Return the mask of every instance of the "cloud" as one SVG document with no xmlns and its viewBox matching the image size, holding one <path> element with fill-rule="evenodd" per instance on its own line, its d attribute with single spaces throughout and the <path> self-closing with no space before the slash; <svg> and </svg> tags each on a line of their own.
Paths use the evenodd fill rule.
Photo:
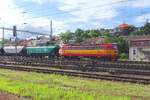
<svg viewBox="0 0 150 100">
<path fill-rule="evenodd" d="M 135 7 L 142 8 L 143 8 L 150 7 L 150 0 L 126 0 L 125 2 L 125 0 L 121 2 L 121 0 L 102 0 L 97 1 L 89 0 L 66 0 L 62 2 L 60 6 L 59 4 L 59 9 L 63 11 L 68 11 L 70 15 L 73 15 L 72 19 L 69 21 L 76 22 L 81 22 L 85 23 L 89 22 L 90 23 L 92 22 L 93 25 L 98 23 L 103 24 L 104 24 L 105 21 L 111 21 L 112 24 L 112 19 L 114 21 L 125 20 L 123 19 L 122 19 L 117 15 L 120 15 L 122 11 L 117 8 L 130 7 L 132 7 L 137 8 Z M 149 14 L 143 14 L 143 15 L 138 17 L 135 15 L 137 18 L 136 17 L 136 22 L 140 23 L 145 21 L 150 18 Z M 136 9 L 133 9 L 131 8 L 132 11 L 136 11 Z M 109 26 L 109 22 L 108 25 L 102 27 L 104 27 Z M 130 19 L 131 18 L 127 18 L 125 19 Z M 144 9 L 140 10 L 142 11 Z M 130 12 L 130 10 L 127 11 Z"/>
<path fill-rule="evenodd" d="M 92 20 L 100 20 L 98 21 L 105 20 L 109 20 L 117 16 L 118 14 L 118 12 L 116 10 L 116 5 L 112 5 L 112 3 L 119 2 L 122 0 L 99 0 L 95 1 L 91 0 L 56 0 L 58 1 L 54 0 L 26 0 L 24 1 L 32 2 L 38 4 L 45 4 L 49 2 L 54 3 L 54 2 L 56 3 L 57 1 L 57 9 L 58 9 L 63 12 L 67 12 L 65 13 L 72 16 L 67 20 L 71 21 L 70 20 L 74 22 L 76 21 L 77 22 L 84 22 Z"/>
<path fill-rule="evenodd" d="M 87 23 L 91 22 L 97 24 L 97 23 L 101 23 L 101 25 L 104 21 L 119 20 L 123 20 L 119 17 L 122 11 L 117 8 L 122 8 L 126 7 L 131 8 L 131 10 L 135 11 L 137 11 L 132 9 L 135 8 L 136 9 L 137 7 L 140 8 L 150 7 L 150 0 L 95 0 L 97 1 L 93 0 L 26 0 L 24 1 L 32 2 L 38 4 L 43 4 L 43 5 L 48 3 L 52 4 L 57 2 L 56 8 L 62 12 L 59 13 L 65 12 L 66 15 L 69 15 L 69 18 L 68 16 L 66 21 L 65 19 L 64 22 L 65 24 L 76 23 Z M 137 23 L 138 22 L 142 22 L 140 21 L 143 20 L 144 16 L 143 18 L 144 14 L 141 19 L 141 17 L 136 18 Z M 79 25 L 82 26 L 84 25 Z M 127 19 L 129 19 L 128 17 Z"/>
<path fill-rule="evenodd" d="M 117 16 L 118 14 L 118 13 L 115 8 L 116 7 L 110 4 L 112 3 L 121 1 L 119 0 L 107 0 L 103 1 L 101 0 L 97 1 L 89 0 L 66 0 L 62 2 L 59 5 L 59 9 L 63 11 L 68 11 L 68 14 L 73 15 L 73 16 L 75 20 L 76 21 L 80 21 L 84 22 L 92 20 L 108 20 L 113 18 Z"/>
<path fill-rule="evenodd" d="M 146 20 L 150 18 L 150 13 L 146 14 L 144 14 L 140 16 L 139 16 L 134 20 L 138 23 L 142 23 L 146 22 Z"/>
<path fill-rule="evenodd" d="M 0 27 L 5 27 L 12 28 L 13 25 L 16 25 L 17 27 L 17 29 L 24 29 L 26 30 L 38 32 L 38 31 L 42 33 L 44 32 L 48 32 L 49 30 L 49 26 L 50 26 L 49 22 L 50 22 L 48 18 L 44 17 L 37 18 L 33 17 L 33 15 L 32 14 L 24 13 L 23 14 L 24 10 L 20 8 L 18 8 L 18 7 L 13 0 L 2 0 L 0 4 Z M 57 20 L 53 20 L 54 24 L 53 25 L 54 30 L 54 34 L 56 34 L 61 31 L 65 30 L 66 25 L 65 24 L 64 22 Z M 12 33 L 11 31 L 5 31 L 5 39 L 6 37 L 8 38 L 13 36 L 9 34 L 13 34 Z M 2 36 L 3 35 L 0 35 L 0 39 Z M 27 23 L 26 25 L 22 23 Z"/>
<path fill-rule="evenodd" d="M 51 2 L 56 1 L 54 0 L 23 0 L 26 2 L 31 2 L 36 3 L 40 5 Z"/>
<path fill-rule="evenodd" d="M 29 26 L 35 29 L 41 29 L 41 31 L 49 32 L 50 30 L 50 20 L 48 18 L 41 17 L 37 18 L 29 19 L 28 22 L 33 23 Z M 52 23 L 53 31 L 56 35 L 57 34 L 61 31 L 64 31 L 67 27 L 67 26 L 64 22 L 56 20 L 52 20 L 53 25 Z"/>
<path fill-rule="evenodd" d="M 9 26 L 7 25 L 12 25 L 20 23 L 20 20 L 22 20 L 22 14 L 21 13 L 23 10 L 17 8 L 17 6 L 11 1 L 13 0 L 2 0 L 0 4 L 0 13 L 1 11 L 0 16 L 1 20 L 0 21 L 1 25 L 6 26 L 6 25 Z"/>
<path fill-rule="evenodd" d="M 130 6 L 137 7 L 143 7 L 141 8 L 146 7 L 150 7 L 150 0 L 133 0 L 130 4 L 132 5 Z"/>
<path fill-rule="evenodd" d="M 150 0 L 131 0 L 128 4 L 128 6 L 133 7 L 135 9 L 139 9 L 136 11 L 140 11 L 140 13 L 141 11 L 140 16 L 135 16 L 133 20 L 134 23 L 135 21 L 135 24 L 139 24 L 141 27 L 141 24 L 145 23 L 147 19 L 150 19 L 150 13 L 146 10 L 150 9 Z"/>
</svg>

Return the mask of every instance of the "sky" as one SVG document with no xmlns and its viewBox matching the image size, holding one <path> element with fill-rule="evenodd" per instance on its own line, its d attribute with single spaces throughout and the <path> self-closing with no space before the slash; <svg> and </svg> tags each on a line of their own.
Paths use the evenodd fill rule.
<svg viewBox="0 0 150 100">
<path fill-rule="evenodd" d="M 120 24 L 124 22 L 130 24 L 130 25 L 141 26 L 145 23 L 148 18 L 150 21 L 150 0 L 1 0 L 0 3 L 0 27 L 5 27 L 12 28 L 14 24 L 15 25 L 17 26 L 17 29 L 27 30 L 36 32 L 45 33 L 49 34 L 50 28 L 50 20 L 54 21 L 53 22 L 53 31 L 55 35 L 59 34 L 60 32 L 64 32 L 68 30 L 69 30 L 73 31 L 78 28 L 85 29 L 108 28 L 114 28 L 118 26 Z M 5 32 L 6 37 L 11 35 L 13 33 Z"/>
</svg>

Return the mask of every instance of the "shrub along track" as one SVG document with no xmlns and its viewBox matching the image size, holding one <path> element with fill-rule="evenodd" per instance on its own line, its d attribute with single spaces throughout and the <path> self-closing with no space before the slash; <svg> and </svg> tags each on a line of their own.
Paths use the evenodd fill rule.
<svg viewBox="0 0 150 100">
<path fill-rule="evenodd" d="M 91 78 L 100 79 L 111 80 L 127 82 L 136 82 L 140 83 L 149 84 L 150 82 L 150 63 L 148 62 L 133 62 L 129 61 L 123 62 L 124 61 L 108 62 L 99 62 L 94 60 L 90 61 L 75 61 L 69 60 L 71 61 L 65 60 L 51 60 L 38 58 L 22 57 L 0 57 L 0 67 L 3 68 L 16 70 L 27 71 L 32 71 L 46 73 L 62 74 L 63 75 L 75 76 Z"/>
</svg>

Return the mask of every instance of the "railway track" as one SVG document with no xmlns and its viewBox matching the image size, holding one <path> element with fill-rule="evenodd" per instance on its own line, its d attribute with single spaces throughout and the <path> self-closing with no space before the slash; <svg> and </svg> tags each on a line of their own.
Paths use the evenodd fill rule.
<svg viewBox="0 0 150 100">
<path fill-rule="evenodd" d="M 64 74 L 66 75 L 79 76 L 91 78 L 101 79 L 112 80 L 124 81 L 133 82 L 145 83 L 149 84 L 150 82 L 150 66 L 149 62 L 143 62 L 139 63 L 128 61 L 125 62 L 121 61 L 115 61 L 117 62 L 111 61 L 107 61 L 101 62 L 93 60 L 91 61 L 87 60 L 81 61 L 77 61 L 69 60 L 71 61 L 65 60 L 51 60 L 44 58 L 40 58 L 22 57 L 0 57 L 0 63 L 2 67 L 3 68 L 16 69 L 28 71 L 32 71 L 52 73 Z"/>
<path fill-rule="evenodd" d="M 31 63 L 27 64 L 23 62 L 4 62 L 0 61 L 1 64 L 12 64 L 19 65 L 32 66 L 41 67 L 41 66 L 49 68 L 65 69 L 70 70 L 77 70 L 87 72 L 105 72 L 113 74 L 128 74 L 135 75 L 133 74 L 140 75 L 150 76 L 150 70 L 144 70 L 134 69 L 122 68 L 112 67 L 114 66 L 110 67 L 105 67 L 107 66 L 101 67 L 92 67 L 92 65 L 88 65 L 83 67 L 77 65 L 71 64 L 73 65 L 62 64 L 58 63 L 60 64 L 56 63 L 55 64 L 53 63 L 54 64 L 50 63 L 52 64 L 38 63 Z"/>
<path fill-rule="evenodd" d="M 80 61 L 68 60 L 70 61 L 66 60 L 52 60 L 37 58 L 27 58 L 21 57 L 19 58 L 3 58 L 1 59 L 0 57 L 0 61 L 3 61 L 1 62 L 6 61 L 6 62 L 9 61 L 13 61 L 19 63 L 29 64 L 30 62 L 31 66 L 33 64 L 45 64 L 45 66 L 48 65 L 55 65 L 59 66 L 64 65 L 72 65 L 76 66 L 80 68 L 86 67 L 87 68 L 88 66 L 92 66 L 92 68 L 100 67 L 111 68 L 125 69 L 136 70 L 150 70 L 150 64 L 148 63 L 141 62 L 141 63 L 132 62 L 132 63 L 128 61 L 115 61 L 117 62 L 111 61 L 107 61 L 103 62 L 97 61 Z"/>
<path fill-rule="evenodd" d="M 46 73 L 57 74 L 72 76 L 82 77 L 87 78 L 101 79 L 115 81 L 129 82 L 138 83 L 150 84 L 150 77 L 140 76 L 136 75 L 132 76 L 127 74 L 119 75 L 113 75 L 106 73 L 89 72 L 85 72 L 72 70 L 66 70 L 58 69 L 43 67 L 29 66 L 13 65 L 0 64 L 0 68 L 9 69 L 16 70 L 34 72 Z"/>
</svg>

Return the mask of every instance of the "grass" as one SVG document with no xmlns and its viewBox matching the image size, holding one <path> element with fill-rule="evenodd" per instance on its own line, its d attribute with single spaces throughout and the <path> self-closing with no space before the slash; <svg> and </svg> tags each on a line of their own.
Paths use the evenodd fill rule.
<svg viewBox="0 0 150 100">
<path fill-rule="evenodd" d="M 57 75 L 42 74 L 36 73 L 17 71 L 15 71 L 0 69 L 0 91 L 4 91 L 21 96 L 26 97 L 32 98 L 34 100 L 145 100 L 150 100 L 150 85 L 145 85 L 126 83 L 114 82 L 97 80 L 87 79 L 72 77 Z"/>
</svg>

